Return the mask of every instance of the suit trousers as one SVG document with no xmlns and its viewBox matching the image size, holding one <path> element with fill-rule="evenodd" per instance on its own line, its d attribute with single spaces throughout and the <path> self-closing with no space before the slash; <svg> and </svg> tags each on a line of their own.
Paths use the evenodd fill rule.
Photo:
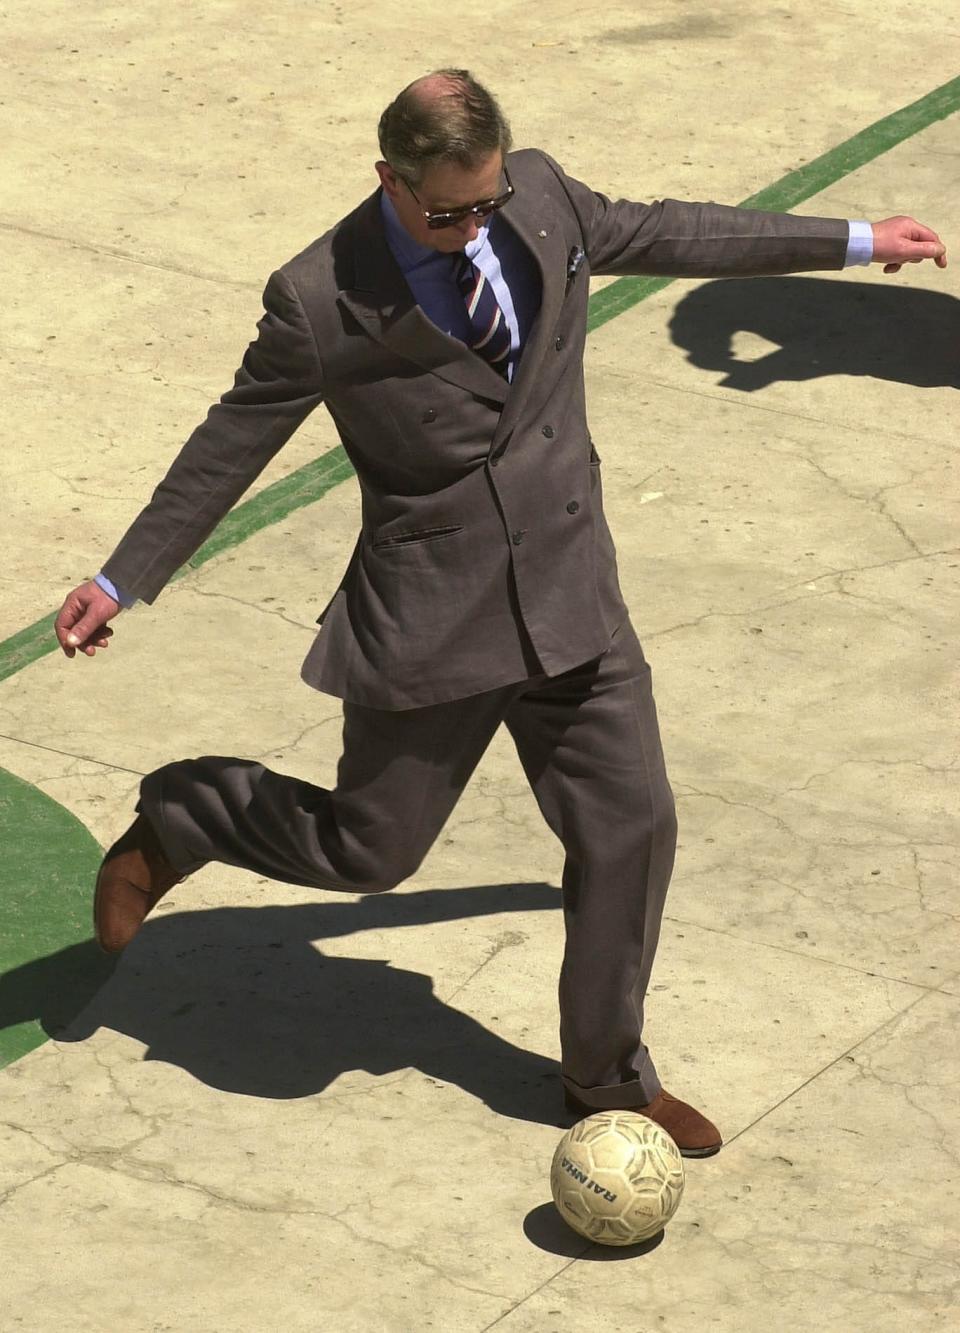
<svg viewBox="0 0 960 1333">
<path fill-rule="evenodd" d="M 601 657 L 555 677 L 540 676 L 471 697 L 412 710 L 388 711 L 344 703 L 343 752 L 332 791 L 273 771 L 259 763 L 231 757 L 209 756 L 172 763 L 144 777 L 139 808 L 151 822 L 175 870 L 185 875 L 209 861 L 223 861 L 284 882 L 355 893 L 386 891 L 414 873 L 438 835 L 500 723 L 506 724 L 543 816 L 565 850 L 562 889 L 566 944 L 558 983 L 563 1082 L 582 1102 L 598 1108 L 647 1104 L 661 1087 L 642 1036 L 644 1007 L 676 845 L 676 811 L 665 769 L 648 665 L 631 624 L 624 622 Z"/>
</svg>

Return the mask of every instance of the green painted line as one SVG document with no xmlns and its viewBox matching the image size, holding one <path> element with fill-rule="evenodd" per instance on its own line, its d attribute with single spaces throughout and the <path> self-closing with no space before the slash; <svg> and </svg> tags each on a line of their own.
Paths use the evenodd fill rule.
<svg viewBox="0 0 960 1333">
<path fill-rule="evenodd" d="M 337 446 L 288 476 L 271 485 L 230 513 L 179 574 L 198 568 L 223 552 L 242 543 L 259 530 L 280 521 L 296 510 L 319 500 L 331 489 L 355 473 L 341 445 Z"/>
<path fill-rule="evenodd" d="M 265 488 L 251 499 L 239 505 L 224 518 L 210 538 L 173 577 L 174 582 L 231 548 L 241 544 L 258 531 L 280 521 L 294 511 L 318 500 L 354 472 L 342 448 L 338 446 L 296 471 Z M 52 613 L 8 638 L 0 647 L 0 680 L 7 678 L 44 656 L 58 650 L 53 625 L 56 613 Z"/>
<path fill-rule="evenodd" d="M 739 206 L 774 211 L 788 211 L 935 122 L 960 110 L 960 80 L 958 76 L 910 104 L 865 128 L 836 147 L 789 173 L 771 185 L 741 201 Z M 678 279 L 671 278 L 642 278 L 626 277 L 609 284 L 591 297 L 587 331 L 594 330 Z"/>
<path fill-rule="evenodd" d="M 741 206 L 784 211 L 805 200 L 925 128 L 960 109 L 960 75 L 912 103 L 858 132 L 850 139 L 741 202 Z M 298 508 L 313 503 L 354 472 L 342 448 L 337 446 L 301 469 L 270 486 L 237 507 L 222 521 L 217 530 L 174 578 L 178 578 L 246 540 L 256 532 L 279 521 Z M 590 297 L 587 328 L 590 333 L 677 280 L 673 278 L 619 278 Z M 54 612 L 0 643 L 0 681 L 58 648 L 52 628 Z"/>
<path fill-rule="evenodd" d="M 935 122 L 944 119 L 960 109 L 960 75 L 914 102 L 872 124 L 844 142 L 743 201 L 741 206 L 785 211 L 831 185 Z"/>
<path fill-rule="evenodd" d="M 57 613 L 49 613 L 45 617 L 11 636 L 0 647 L 0 681 L 15 674 L 38 659 L 51 652 L 58 646 L 54 637 L 53 623 Z"/>
<path fill-rule="evenodd" d="M 677 280 L 671 277 L 628 277 L 617 279 L 591 295 L 588 309 L 587 332 L 591 332 Z"/>
<path fill-rule="evenodd" d="M 35 787 L 0 768 L 0 932 L 0 1068 L 43 1044 L 50 1036 L 68 1035 L 74 1022 L 114 970 L 115 960 L 103 955 L 91 939 L 91 888 L 102 853 L 93 837 L 78 819 Z"/>
</svg>

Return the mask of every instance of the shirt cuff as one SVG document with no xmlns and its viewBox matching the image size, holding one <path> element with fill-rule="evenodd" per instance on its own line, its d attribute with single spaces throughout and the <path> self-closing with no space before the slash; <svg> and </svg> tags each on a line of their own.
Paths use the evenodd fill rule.
<svg viewBox="0 0 960 1333">
<path fill-rule="evenodd" d="M 98 573 L 93 581 L 105 592 L 124 608 L 129 608 L 133 606 L 137 599 L 118 588 L 103 573 Z"/>
<path fill-rule="evenodd" d="M 848 222 L 849 232 L 848 242 L 844 266 L 867 265 L 872 261 L 873 253 L 873 237 L 872 226 L 869 221 L 852 220 Z"/>
</svg>

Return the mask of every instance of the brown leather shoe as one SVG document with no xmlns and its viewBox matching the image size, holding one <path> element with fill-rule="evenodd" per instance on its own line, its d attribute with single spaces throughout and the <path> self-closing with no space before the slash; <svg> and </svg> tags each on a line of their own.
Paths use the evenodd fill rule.
<svg viewBox="0 0 960 1333">
<path fill-rule="evenodd" d="M 106 853 L 97 877 L 93 909 L 95 937 L 105 953 L 119 953 L 132 940 L 148 914 L 163 896 L 186 876 L 178 876 L 169 863 L 150 822 L 141 813 L 127 831 Z"/>
<path fill-rule="evenodd" d="M 584 1116 L 610 1109 L 632 1110 L 657 1122 L 673 1139 L 683 1157 L 704 1158 L 719 1152 L 723 1142 L 719 1131 L 709 1120 L 692 1107 L 662 1090 L 651 1103 L 644 1105 L 624 1105 L 617 1108 L 589 1106 L 565 1089 L 565 1103 L 568 1109 Z"/>
</svg>

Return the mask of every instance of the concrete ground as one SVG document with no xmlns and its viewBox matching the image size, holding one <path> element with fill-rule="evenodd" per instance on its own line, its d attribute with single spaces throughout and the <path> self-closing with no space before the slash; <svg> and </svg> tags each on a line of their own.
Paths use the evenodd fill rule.
<svg viewBox="0 0 960 1333">
<path fill-rule="evenodd" d="M 4 1330 L 149 1333 L 289 1330 L 577 1333 L 590 1323 L 619 1333 L 958 1328 L 958 960 L 956 745 L 958 265 L 726 283 L 675 283 L 592 333 L 587 389 L 626 594 L 654 672 L 666 752 L 681 811 L 681 847 L 650 998 L 649 1039 L 667 1087 L 712 1115 L 728 1141 L 718 1158 L 688 1163 L 685 1199 L 660 1244 L 642 1254 L 592 1248 L 563 1226 L 549 1201 L 548 1166 L 561 1130 L 555 985 L 562 940 L 559 847 L 542 825 L 506 737 L 495 742 L 422 872 L 391 896 L 365 899 L 299 890 L 212 865 L 167 898 L 109 977 L 96 972 L 86 937 L 94 853 L 128 824 L 140 774 L 188 753 L 241 753 L 328 783 L 338 755 L 339 706 L 299 682 L 298 667 L 351 547 L 359 508 L 352 482 L 266 526 L 119 621 L 111 650 L 92 661 L 34 654 L 0 684 L 4 896 L 12 951 L 0 990 L 0 1020 L 23 1039 L 0 1078 L 0 1306 Z M 467 64 L 501 94 L 519 145 L 540 144 L 599 190 L 631 196 L 743 199 L 954 77 L 960 42 L 954 7 L 735 3 L 490 4 L 453 16 L 431 0 L 341 4 L 80 6 L 40 0 L 4 15 L 4 366 L 8 420 L 0 634 L 8 644 L 100 566 L 208 404 L 227 387 L 256 321 L 265 277 L 372 189 L 376 116 L 400 85 L 437 64 Z M 931 123 L 807 199 L 796 211 L 873 219 L 908 211 L 957 245 L 957 114 Z M 317 412 L 259 481 L 266 488 L 337 443 L 330 421 Z M 69 965 L 80 979 L 57 1019 L 47 1011 Z"/>
</svg>

